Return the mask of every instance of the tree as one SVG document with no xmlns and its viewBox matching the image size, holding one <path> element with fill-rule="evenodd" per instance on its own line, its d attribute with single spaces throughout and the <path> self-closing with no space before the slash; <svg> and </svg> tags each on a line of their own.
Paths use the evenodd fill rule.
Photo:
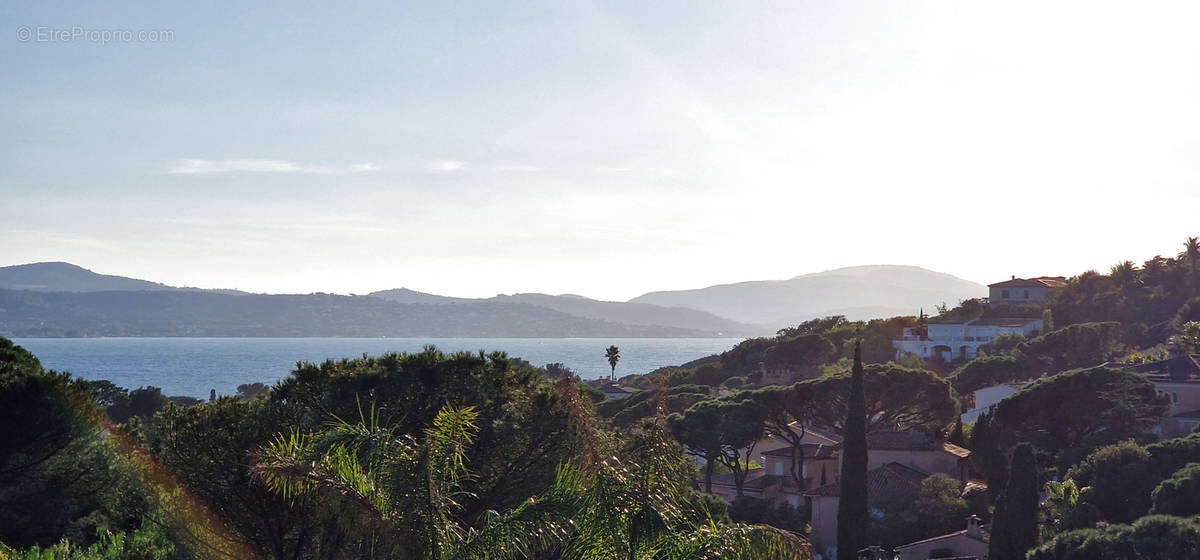
<svg viewBox="0 0 1200 560">
<path fill-rule="evenodd" d="M 988 423 L 987 431 L 992 445 L 1002 452 L 1012 447 L 1019 441 L 1028 441 L 1041 451 L 1063 459 L 1057 462 L 1061 468 L 1071 464 L 1070 458 L 1083 456 L 1092 448 L 1131 437 L 1160 423 L 1170 409 L 1169 396 L 1158 392 L 1153 383 L 1143 376 L 1124 370 L 1102 367 L 1070 371 L 1037 380 L 994 405 Z"/>
<path fill-rule="evenodd" d="M 324 521 L 319 508 L 311 500 L 286 500 L 254 480 L 246 459 L 296 423 L 296 411 L 290 407 L 262 399 L 245 400 L 237 397 L 222 397 L 213 402 L 189 407 L 168 406 L 155 416 L 155 432 L 149 444 L 154 457 L 170 470 L 187 488 L 232 526 L 243 539 L 277 559 L 298 558 L 303 551 L 326 557 L 336 554 L 348 538 L 333 524 Z"/>
<path fill-rule="evenodd" d="M 766 350 L 764 356 L 764 365 L 768 368 L 788 368 L 796 370 L 815 367 L 826 362 L 834 355 L 837 350 L 829 340 L 820 334 L 805 334 L 780 341 Z"/>
<path fill-rule="evenodd" d="M 746 397 L 761 403 L 765 410 L 764 433 L 768 436 L 780 438 L 789 444 L 791 453 L 789 473 L 799 489 L 806 490 L 806 483 L 801 474 L 804 458 L 802 442 L 806 432 L 806 427 L 813 417 L 813 384 L 798 383 L 790 386 L 772 386 L 745 393 Z"/>
<path fill-rule="evenodd" d="M 964 429 L 960 416 L 960 418 L 956 418 L 954 426 L 947 438 L 947 442 L 960 446 L 966 446 L 966 439 L 964 433 Z"/>
<path fill-rule="evenodd" d="M 1185 257 L 1189 260 L 1191 267 L 1191 272 L 1196 273 L 1200 268 L 1200 238 L 1196 237 L 1188 237 L 1183 244 L 1184 250 L 1180 257 Z"/>
<path fill-rule="evenodd" d="M 1108 361 L 1120 350 L 1121 328 L 1120 323 L 1110 321 L 1101 323 L 1083 323 L 1073 324 L 1038 337 L 1021 342 L 1014 351 L 1016 356 L 1030 364 L 1038 371 L 1055 373 L 1073 368 L 1088 367 Z"/>
<path fill-rule="evenodd" d="M 267 395 L 270 391 L 270 387 L 264 383 L 260 382 L 252 382 L 254 383 L 240 384 L 237 388 L 237 396 L 242 399 L 251 400 L 258 397 Z"/>
<path fill-rule="evenodd" d="M 1008 356 L 986 356 L 968 362 L 953 372 L 949 377 L 950 382 L 957 393 L 964 395 L 985 388 L 1005 383 L 1027 379 L 1033 374 L 1027 364 L 1015 358 Z"/>
<path fill-rule="evenodd" d="M 1038 542 L 1038 517 L 1039 491 L 1038 472 L 1032 446 L 1027 443 L 1021 443 L 1014 448 L 1010 462 L 1008 480 L 999 498 L 993 522 L 988 554 L 989 560 L 1024 560 L 1027 551 L 1036 546 Z"/>
<path fill-rule="evenodd" d="M 1084 507 L 1094 508 L 1102 520 L 1115 523 L 1128 523 L 1146 514 L 1151 504 L 1151 493 L 1161 477 L 1155 475 L 1147 448 L 1131 440 L 1098 448 L 1067 472 L 1067 477 L 1086 490 L 1081 493 L 1079 501 Z"/>
<path fill-rule="evenodd" d="M 373 404 L 381 425 L 388 426 L 400 433 L 418 434 L 428 426 L 440 409 L 449 406 L 472 406 L 478 414 L 479 437 L 475 439 L 471 451 L 475 478 L 472 495 L 462 497 L 462 521 L 474 520 L 489 510 L 502 511 L 515 506 L 549 486 L 555 479 L 557 465 L 571 458 L 579 443 L 567 420 L 569 412 L 555 387 L 543 382 L 541 373 L 527 363 L 511 359 L 502 353 L 462 352 L 444 353 L 431 346 L 422 351 L 300 365 L 295 373 L 274 385 L 269 401 L 298 407 L 297 430 L 318 431 L 333 417 L 351 420 Z"/>
<path fill-rule="evenodd" d="M 867 467 L 868 463 L 867 442 L 867 412 L 860 344 L 856 342 L 849 392 L 846 398 L 847 404 L 846 418 L 843 422 L 844 433 L 837 526 L 837 560 L 855 560 L 859 549 L 866 545 L 866 531 L 869 520 L 868 507 Z"/>
<path fill-rule="evenodd" d="M 737 497 L 742 496 L 750 458 L 755 444 L 762 437 L 767 409 L 757 401 L 747 398 L 733 399 L 716 399 L 699 402 L 687 409 L 683 415 L 671 415 L 671 426 L 678 440 L 686 446 L 691 454 L 704 458 L 707 462 L 705 470 L 705 492 L 711 492 L 711 480 L 713 465 L 718 462 L 733 473 Z"/>
<path fill-rule="evenodd" d="M 504 513 L 488 512 L 478 527 L 467 527 L 454 521 L 455 497 L 469 491 L 468 450 L 476 433 L 474 410 L 446 407 L 419 438 L 400 435 L 369 420 L 356 425 L 342 423 L 317 433 L 282 437 L 263 453 L 257 468 L 270 487 L 283 494 L 316 493 L 362 514 L 362 520 L 379 529 L 380 542 L 390 549 L 389 557 L 430 559 L 515 558 L 537 557 L 541 553 L 569 558 L 683 558 L 710 557 L 807 559 L 807 547 L 794 536 L 768 528 L 718 524 L 702 520 L 686 507 L 692 498 L 681 453 L 655 421 L 636 431 L 620 450 L 585 455 L 605 458 L 562 467 L 552 488 Z"/>
<path fill-rule="evenodd" d="M 1200 513 L 1200 463 L 1191 463 L 1177 471 L 1155 488 L 1152 493 L 1153 508 L 1151 513 L 1181 516 L 1194 516 Z"/>
<path fill-rule="evenodd" d="M 863 376 L 868 431 L 891 430 L 904 430 L 929 424 L 946 425 L 958 414 L 958 404 L 950 384 L 933 372 L 922 369 L 910 369 L 891 364 L 873 364 L 866 367 Z M 838 374 L 802 382 L 812 394 L 814 423 L 826 426 L 838 433 L 843 433 L 848 410 L 847 399 L 851 393 L 852 375 Z"/>
<path fill-rule="evenodd" d="M 611 368 L 610 375 L 610 383 L 614 382 L 615 374 L 615 368 L 620 358 L 620 352 L 618 347 L 614 345 L 610 345 L 606 350 L 605 356 Z"/>
<path fill-rule="evenodd" d="M 1153 515 L 1140 518 L 1130 525 L 1113 524 L 1094 529 L 1085 529 L 1072 531 L 1058 535 L 1041 546 L 1029 552 L 1027 560 L 1123 560 L 1127 559 L 1168 560 L 1194 557 L 1200 537 L 1200 519 L 1175 517 L 1162 515 Z"/>
</svg>

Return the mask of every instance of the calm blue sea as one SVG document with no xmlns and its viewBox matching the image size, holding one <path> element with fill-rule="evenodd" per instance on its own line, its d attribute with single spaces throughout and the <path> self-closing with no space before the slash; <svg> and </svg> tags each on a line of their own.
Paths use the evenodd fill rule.
<svg viewBox="0 0 1200 560">
<path fill-rule="evenodd" d="M 617 376 L 648 372 L 662 366 L 675 365 L 729 349 L 741 339 L 582 339 L 354 338 L 93 338 L 75 339 L 19 338 L 13 340 L 36 355 L 46 369 L 64 370 L 84 379 L 107 379 L 122 387 L 133 388 L 152 385 L 162 388 L 166 395 L 183 395 L 207 399 L 211 388 L 222 394 L 233 394 L 239 384 L 258 381 L 270 383 L 288 375 L 299 361 L 321 362 L 327 359 L 351 358 L 388 352 L 414 352 L 432 344 L 444 351 L 502 351 L 538 365 L 559 361 L 587 380 L 609 375 L 609 366 L 604 357 L 606 346 L 617 345 L 621 350 Z"/>
</svg>

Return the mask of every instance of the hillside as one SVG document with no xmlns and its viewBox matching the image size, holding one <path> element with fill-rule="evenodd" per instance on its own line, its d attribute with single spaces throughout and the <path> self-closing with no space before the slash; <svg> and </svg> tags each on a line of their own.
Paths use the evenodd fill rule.
<svg viewBox="0 0 1200 560">
<path fill-rule="evenodd" d="M 650 304 L 600 301 L 576 295 L 554 295 L 531 293 L 508 295 L 500 295 L 484 299 L 455 298 L 424 293 L 401 288 L 372 293 L 368 295 L 400 303 L 447 304 L 463 304 L 483 302 L 498 304 L 526 304 L 579 317 L 639 326 L 662 326 L 736 336 L 757 333 L 755 327 L 726 319 L 703 311 L 681 307 L 666 307 Z"/>
<path fill-rule="evenodd" d="M 952 306 L 962 299 L 988 295 L 986 286 L 915 266 L 872 265 L 845 268 L 798 276 L 787 280 L 752 281 L 688 290 L 653 292 L 634 298 L 629 302 L 693 308 L 741 322 L 779 327 L 826 315 L 843 314 L 852 320 L 901 315 L 915 315 L 922 306 L 927 311 L 944 302 Z"/>
<path fill-rule="evenodd" d="M 203 290 L 195 288 L 181 288 L 150 281 L 120 276 L 100 274 L 76 265 L 64 262 L 43 262 L 28 264 L 0 267 L 0 289 L 27 290 L 47 292 L 89 292 L 112 291 L 209 291 L 219 293 L 241 293 L 234 290 Z"/>
<path fill-rule="evenodd" d="M 11 337 L 226 336 L 269 337 L 539 337 L 702 337 L 714 335 L 700 330 L 655 326 L 636 326 L 579 317 L 523 303 L 478 302 L 460 305 L 402 304 L 365 296 L 315 295 L 231 295 L 208 292 L 182 291 L 43 292 L 0 289 L 0 335 Z"/>
</svg>

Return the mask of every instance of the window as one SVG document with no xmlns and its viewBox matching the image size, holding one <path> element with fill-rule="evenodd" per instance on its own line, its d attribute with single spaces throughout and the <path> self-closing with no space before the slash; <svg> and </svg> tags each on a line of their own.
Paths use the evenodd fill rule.
<svg viewBox="0 0 1200 560">
<path fill-rule="evenodd" d="M 1029 290 L 1024 290 L 1023 295 L 1023 299 L 1029 299 Z"/>
<path fill-rule="evenodd" d="M 774 473 L 776 475 L 783 475 L 783 463 L 781 462 L 775 462 L 775 466 Z"/>
<path fill-rule="evenodd" d="M 1001 293 L 1001 298 L 1004 299 L 1008 299 L 1009 297 L 1009 291 L 1007 290 L 1002 290 Z"/>
</svg>

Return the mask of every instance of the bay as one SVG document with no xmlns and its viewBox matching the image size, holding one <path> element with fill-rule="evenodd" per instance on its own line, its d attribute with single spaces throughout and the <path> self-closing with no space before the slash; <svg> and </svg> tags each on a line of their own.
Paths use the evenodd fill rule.
<svg viewBox="0 0 1200 560">
<path fill-rule="evenodd" d="M 207 399 L 212 388 L 219 394 L 234 394 L 239 384 L 255 382 L 272 383 L 288 375 L 299 361 L 321 362 L 327 359 L 356 358 L 365 354 L 375 356 L 388 352 L 416 352 L 430 344 L 443 351 L 503 351 L 539 366 L 559 361 L 586 380 L 609 376 L 609 366 L 604 357 L 606 347 L 613 344 L 621 348 L 617 376 L 648 372 L 663 366 L 676 365 L 729 349 L 742 339 L 711 338 L 547 339 L 457 338 L 172 338 L 17 338 L 12 340 L 37 356 L 45 368 L 71 372 L 75 376 L 90 380 L 105 379 L 129 389 L 147 386 L 160 387 L 166 395 L 179 395 Z"/>
</svg>

